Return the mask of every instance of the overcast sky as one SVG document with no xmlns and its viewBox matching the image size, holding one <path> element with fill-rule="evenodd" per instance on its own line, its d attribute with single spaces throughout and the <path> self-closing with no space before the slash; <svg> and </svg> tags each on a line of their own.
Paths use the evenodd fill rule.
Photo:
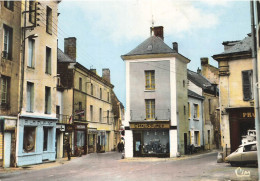
<svg viewBox="0 0 260 181">
<path fill-rule="evenodd" d="M 164 42 L 172 48 L 172 42 L 178 42 L 179 46 L 179 52 L 191 60 L 187 67 L 195 72 L 200 65 L 200 57 L 209 57 L 212 65 L 217 66 L 217 63 L 210 56 L 223 52 L 223 48 L 222 41 L 242 40 L 250 31 L 250 6 L 249 1 L 230 1 L 224 0 L 212 1 L 208 0 L 200 1 L 162 0 L 93 0 L 77 1 L 63 0 L 59 5 L 59 37 L 59 48 L 63 50 L 64 38 L 69 37 L 77 37 L 77 61 L 87 68 L 93 68 L 97 69 L 99 75 L 102 76 L 102 68 L 109 68 L 111 72 L 111 82 L 115 86 L 114 90 L 120 101 L 125 105 L 125 65 L 120 56 L 129 52 L 150 36 L 150 26 L 154 20 L 154 26 L 164 26 Z"/>
</svg>

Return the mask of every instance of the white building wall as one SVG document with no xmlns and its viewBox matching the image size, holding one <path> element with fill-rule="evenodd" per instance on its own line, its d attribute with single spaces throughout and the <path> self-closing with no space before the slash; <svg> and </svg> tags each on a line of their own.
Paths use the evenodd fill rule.
<svg viewBox="0 0 260 181">
<path fill-rule="evenodd" d="M 133 156 L 133 131 L 131 130 L 125 130 L 125 157 L 128 158 L 132 158 Z"/>
</svg>

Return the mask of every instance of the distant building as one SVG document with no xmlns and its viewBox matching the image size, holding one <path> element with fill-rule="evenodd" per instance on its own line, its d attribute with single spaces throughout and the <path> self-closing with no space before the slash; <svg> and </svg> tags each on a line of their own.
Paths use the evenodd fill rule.
<svg viewBox="0 0 260 181">
<path fill-rule="evenodd" d="M 187 64 L 191 61 L 178 52 L 178 44 L 174 41 L 172 49 L 163 42 L 163 27 L 151 27 L 151 36 L 127 54 L 121 56 L 125 62 L 126 68 L 126 102 L 125 127 L 125 157 L 146 156 L 157 156 L 176 157 L 179 153 L 184 154 L 187 150 L 189 125 L 188 121 L 187 106 L 188 99 L 187 88 Z"/>
<path fill-rule="evenodd" d="M 224 52 L 219 54 L 213 55 L 213 58 L 218 61 L 219 67 L 219 77 L 220 99 L 220 103 L 221 141 L 225 156 L 236 150 L 241 143 L 242 136 L 247 134 L 248 129 L 255 129 L 254 110 L 253 83 L 252 78 L 253 73 L 252 71 L 253 67 L 252 62 L 252 51 L 251 53 L 252 39 L 251 34 L 247 34 L 249 35 L 242 40 L 234 41 L 229 41 L 223 42 L 224 48 Z"/>
<path fill-rule="evenodd" d="M 65 51 L 64 53 L 58 48 L 58 73 L 60 76 L 60 85 L 58 90 L 62 92 L 63 105 L 61 118 L 66 118 L 64 123 L 62 119 L 58 121 L 65 124 L 64 145 L 70 143 L 71 148 L 74 155 L 96 152 L 102 152 L 114 150 L 114 145 L 113 141 L 114 137 L 114 126 L 113 128 L 114 121 L 112 109 L 111 96 L 112 90 L 114 86 L 110 83 L 110 73 L 109 69 L 103 69 L 103 77 L 98 76 L 95 69 L 89 70 L 76 61 L 76 38 L 72 37 L 65 39 L 64 47 Z M 65 150 L 63 156 L 67 156 Z"/>
</svg>

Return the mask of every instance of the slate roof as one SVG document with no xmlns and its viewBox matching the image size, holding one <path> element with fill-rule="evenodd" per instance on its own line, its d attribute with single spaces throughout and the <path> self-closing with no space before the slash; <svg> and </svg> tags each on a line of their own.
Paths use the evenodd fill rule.
<svg viewBox="0 0 260 181">
<path fill-rule="evenodd" d="M 233 54 L 231 53 L 247 52 L 251 52 L 252 42 L 252 38 L 251 34 L 247 34 L 249 35 L 242 40 L 234 41 L 229 41 L 223 42 L 223 45 L 229 46 L 231 47 L 225 50 L 225 51 L 218 55 Z"/>
<path fill-rule="evenodd" d="M 123 56 L 127 56 L 138 55 L 155 54 L 162 54 L 173 53 L 177 53 L 166 44 L 164 42 L 160 37 L 154 36 L 148 37 L 145 41 L 140 44 L 134 49 L 128 53 Z"/>
<path fill-rule="evenodd" d="M 204 100 L 204 97 L 190 90 L 188 90 L 188 96 L 197 98 L 203 100 Z"/>
<path fill-rule="evenodd" d="M 73 60 L 61 50 L 58 48 L 57 55 L 58 53 L 58 62 L 64 62 L 71 63 L 75 63 L 75 61 Z"/>
<path fill-rule="evenodd" d="M 188 80 L 192 81 L 195 84 L 200 87 L 204 89 L 208 89 L 207 88 L 212 86 L 212 85 L 209 80 L 208 81 L 205 77 L 200 74 L 196 72 L 194 72 L 190 70 L 187 71 L 188 76 Z"/>
</svg>

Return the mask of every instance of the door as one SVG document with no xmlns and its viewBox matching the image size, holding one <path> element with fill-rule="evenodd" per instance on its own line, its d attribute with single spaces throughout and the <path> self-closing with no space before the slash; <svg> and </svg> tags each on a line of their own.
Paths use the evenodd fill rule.
<svg viewBox="0 0 260 181">
<path fill-rule="evenodd" d="M 134 150 L 133 148 L 134 152 L 134 156 L 136 157 L 141 156 L 141 146 L 142 148 L 141 143 L 141 133 L 135 133 L 133 134 L 133 138 L 134 144 L 133 142 Z"/>
<path fill-rule="evenodd" d="M 184 149 L 185 153 L 186 155 L 188 151 L 187 150 L 187 133 L 184 133 L 184 148 L 185 150 Z"/>
</svg>

